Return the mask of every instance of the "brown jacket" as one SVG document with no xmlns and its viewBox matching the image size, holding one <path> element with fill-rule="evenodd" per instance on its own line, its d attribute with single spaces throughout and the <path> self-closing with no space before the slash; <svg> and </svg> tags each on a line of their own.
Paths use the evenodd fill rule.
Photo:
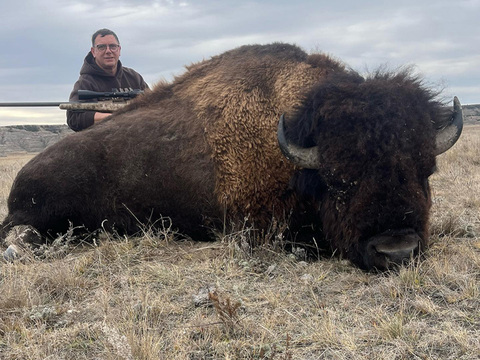
<svg viewBox="0 0 480 360">
<path fill-rule="evenodd" d="M 120 90 L 129 88 L 134 89 L 148 89 L 148 86 L 140 74 L 130 68 L 123 67 L 120 61 L 118 61 L 117 72 L 115 76 L 108 74 L 96 64 L 90 51 L 85 58 L 84 63 L 80 71 L 80 76 L 74 86 L 69 99 L 71 101 L 78 101 L 78 89 L 103 92 L 112 91 L 112 89 L 116 89 Z M 69 110 L 67 113 L 67 123 L 70 128 L 75 131 L 80 131 L 94 124 L 94 111 L 75 111 Z"/>
</svg>

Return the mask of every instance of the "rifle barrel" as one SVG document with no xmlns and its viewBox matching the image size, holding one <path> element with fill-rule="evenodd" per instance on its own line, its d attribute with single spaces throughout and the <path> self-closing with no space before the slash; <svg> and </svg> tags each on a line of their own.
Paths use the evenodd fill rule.
<svg viewBox="0 0 480 360">
<path fill-rule="evenodd" d="M 57 107 L 61 105 L 59 104 L 63 104 L 67 102 L 2 102 L 1 104 L 0 102 L 0 107 Z"/>
</svg>

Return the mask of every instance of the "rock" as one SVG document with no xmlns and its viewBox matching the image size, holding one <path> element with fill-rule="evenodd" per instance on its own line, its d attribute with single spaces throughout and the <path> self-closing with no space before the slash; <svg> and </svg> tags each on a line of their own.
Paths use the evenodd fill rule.
<svg viewBox="0 0 480 360">
<path fill-rule="evenodd" d="M 265 272 L 266 275 L 272 276 L 277 267 L 277 265 L 275 264 L 273 264 L 269 266 Z"/>
<path fill-rule="evenodd" d="M 20 251 L 18 247 L 16 245 L 12 244 L 8 246 L 8 248 L 4 251 L 3 255 L 3 259 L 8 262 L 12 262 L 16 259 L 20 257 Z"/>
<path fill-rule="evenodd" d="M 307 284 L 312 282 L 314 281 L 314 277 L 310 274 L 305 274 L 301 276 L 300 279 L 303 282 Z"/>
<path fill-rule="evenodd" d="M 196 307 L 209 305 L 211 303 L 209 294 L 213 292 L 216 292 L 216 287 L 212 285 L 209 285 L 204 287 L 200 288 L 196 294 L 192 295 L 193 300 Z"/>
</svg>

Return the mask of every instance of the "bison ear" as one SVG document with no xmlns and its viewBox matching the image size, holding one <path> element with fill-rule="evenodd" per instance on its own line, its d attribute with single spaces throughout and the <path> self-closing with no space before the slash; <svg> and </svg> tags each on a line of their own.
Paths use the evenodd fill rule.
<svg viewBox="0 0 480 360">
<path fill-rule="evenodd" d="M 436 155 L 443 154 L 441 153 L 445 152 L 453 146 L 459 138 L 462 132 L 463 126 L 463 113 L 461 105 L 457 97 L 454 97 L 454 105 L 453 114 L 449 123 L 446 127 L 437 131 L 436 138 Z"/>
<path fill-rule="evenodd" d="M 304 148 L 297 146 L 288 142 L 286 138 L 285 131 L 284 114 L 282 114 L 279 121 L 278 126 L 277 133 L 277 137 L 280 148 L 284 156 L 291 162 L 295 165 L 302 168 L 311 169 L 318 169 L 320 164 L 319 160 L 318 147 L 314 147 Z"/>
</svg>

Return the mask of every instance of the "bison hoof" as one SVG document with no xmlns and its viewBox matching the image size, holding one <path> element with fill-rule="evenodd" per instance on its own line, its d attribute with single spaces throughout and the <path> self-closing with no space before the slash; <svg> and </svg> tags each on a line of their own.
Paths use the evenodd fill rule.
<svg viewBox="0 0 480 360">
<path fill-rule="evenodd" d="M 13 245 L 8 246 L 8 248 L 4 251 L 3 255 L 3 259 L 8 262 L 12 262 L 18 258 L 20 257 L 20 252 L 17 246 L 12 244 Z"/>
<path fill-rule="evenodd" d="M 11 245 L 15 244 L 21 247 L 25 244 L 35 245 L 39 246 L 43 243 L 42 238 L 40 234 L 34 227 L 27 225 L 17 225 L 10 230 L 4 242 Z"/>
</svg>

